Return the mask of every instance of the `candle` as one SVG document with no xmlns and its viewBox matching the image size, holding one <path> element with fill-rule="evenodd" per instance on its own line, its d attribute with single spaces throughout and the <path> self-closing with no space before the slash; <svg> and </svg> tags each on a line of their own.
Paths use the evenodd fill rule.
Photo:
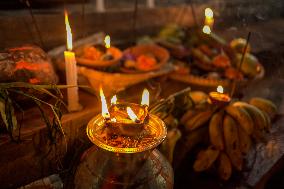
<svg viewBox="0 0 284 189">
<path fill-rule="evenodd" d="M 96 0 L 96 10 L 99 12 L 104 12 L 105 11 L 105 7 L 104 0 Z"/>
<path fill-rule="evenodd" d="M 231 101 L 231 98 L 228 96 L 230 95 L 224 94 L 223 88 L 222 86 L 218 86 L 217 88 L 217 92 L 210 92 L 209 95 L 209 101 L 213 104 L 221 106 L 226 105 Z"/>
<path fill-rule="evenodd" d="M 70 26 L 68 18 L 67 12 L 65 12 L 65 21 L 67 36 L 67 51 L 64 51 L 65 62 L 66 74 L 66 79 L 67 85 L 74 86 L 74 87 L 67 88 L 68 112 L 69 111 L 78 111 L 82 109 L 82 107 L 79 103 L 78 89 L 77 84 L 77 68 L 76 63 L 75 54 L 76 53 L 72 52 L 72 35 Z"/>
<path fill-rule="evenodd" d="M 209 27 L 212 31 L 213 28 L 214 20 L 214 14 L 212 10 L 213 9 L 207 8 L 205 10 L 205 21 L 204 25 Z"/>
<path fill-rule="evenodd" d="M 155 0 L 147 0 L 147 6 L 150 8 L 154 8 L 155 6 Z"/>
</svg>

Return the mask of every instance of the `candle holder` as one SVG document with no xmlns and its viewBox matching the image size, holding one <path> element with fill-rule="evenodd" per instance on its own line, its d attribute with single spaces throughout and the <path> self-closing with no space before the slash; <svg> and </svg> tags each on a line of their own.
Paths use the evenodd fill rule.
<svg viewBox="0 0 284 189">
<path fill-rule="evenodd" d="M 109 130 L 114 133 L 120 133 L 125 136 L 133 136 L 138 135 L 143 131 L 144 127 L 144 125 L 148 123 L 149 119 L 148 110 L 148 106 L 135 104 L 133 103 L 118 103 L 120 104 L 115 104 L 111 106 L 109 110 L 110 114 L 110 118 L 106 120 L 106 124 Z M 129 116 L 127 112 L 127 107 L 130 107 L 133 112 L 137 117 L 134 121 L 129 118 Z"/>
<path fill-rule="evenodd" d="M 231 100 L 231 97 L 230 99 L 229 95 L 218 92 L 210 92 L 209 95 L 209 99 L 208 99 L 210 103 L 218 106 L 225 106 L 229 104 Z"/>
<path fill-rule="evenodd" d="M 164 188 L 169 189 L 173 189 L 173 171 L 170 165 L 158 150 L 154 149 L 165 139 L 167 133 L 165 124 L 161 119 L 154 115 L 148 113 L 148 107 L 142 105 L 123 103 L 110 106 L 110 115 L 113 114 L 110 118 L 105 118 L 100 114 L 93 118 L 87 125 L 87 134 L 89 138 L 95 145 L 88 150 L 83 155 L 75 176 L 75 188 L 109 188 L 116 189 L 131 188 L 160 189 Z M 125 111 L 128 106 L 132 108 L 140 122 L 130 122 L 126 116 Z M 114 118 L 117 119 L 115 123 Z"/>
</svg>

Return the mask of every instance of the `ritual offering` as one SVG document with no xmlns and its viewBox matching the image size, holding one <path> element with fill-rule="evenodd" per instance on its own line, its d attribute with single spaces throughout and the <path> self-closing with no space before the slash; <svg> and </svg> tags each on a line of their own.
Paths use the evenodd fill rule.
<svg viewBox="0 0 284 189">
<path fill-rule="evenodd" d="M 149 94 L 146 89 L 143 94 L 141 104 L 135 104 L 123 102 L 117 102 L 113 99 L 109 111 L 102 89 L 100 89 L 100 93 L 102 105 L 102 113 L 94 117 L 89 123 L 87 127 L 87 132 L 89 139 L 98 147 L 89 149 L 83 158 L 81 163 L 78 168 L 76 173 L 75 182 L 76 188 L 96 188 L 102 184 L 111 187 L 119 187 L 121 186 L 130 188 L 134 187 L 149 188 L 173 188 L 173 173 L 169 164 L 155 148 L 165 139 L 167 131 L 163 121 L 156 116 L 149 113 L 147 109 L 149 105 Z M 87 181 L 82 179 L 87 177 Z"/>
<path fill-rule="evenodd" d="M 264 68 L 255 56 L 251 52 L 251 48 L 249 44 L 240 70 L 238 69 L 246 42 L 246 39 L 235 39 L 228 43 L 221 37 L 212 32 L 209 26 L 205 25 L 201 31 L 193 28 L 183 28 L 176 25 L 169 25 L 162 29 L 156 41 L 170 50 L 170 51 L 175 58 L 174 62 L 177 68 L 176 72 L 171 75 L 172 79 L 187 83 L 203 86 L 214 87 L 221 85 L 227 87 L 230 85 L 232 80 L 238 80 L 241 84 L 245 84 L 250 81 L 257 79 L 262 78 L 264 74 Z M 179 53 L 175 53 L 177 49 L 180 49 Z M 207 11 L 208 15 L 211 11 Z"/>
<path fill-rule="evenodd" d="M 267 134 L 272 130 L 272 123 L 277 112 L 277 106 L 271 101 L 263 98 L 253 97 L 248 102 L 231 99 L 228 94 L 224 93 L 224 89 L 219 85 L 216 92 L 205 93 L 200 91 L 193 91 L 189 92 L 193 105 L 181 114 L 175 114 L 175 108 L 168 112 L 171 116 L 167 116 L 165 122 L 169 130 L 170 134 L 162 146 L 162 151 L 166 156 L 177 168 L 180 164 L 183 158 L 193 149 L 198 149 L 192 166 L 195 172 L 217 173 L 222 180 L 229 180 L 232 175 L 236 172 L 244 170 L 246 166 L 246 160 L 254 151 L 258 143 L 264 143 L 267 139 Z M 206 136 L 209 136 L 208 141 Z"/>
<path fill-rule="evenodd" d="M 47 54 L 39 47 L 34 45 L 24 45 L 17 47 L 9 48 L 5 50 L 0 52 L 0 82 L 27 82 L 33 84 L 55 84 L 58 82 L 58 78 L 56 74 L 51 61 Z"/>
<path fill-rule="evenodd" d="M 123 66 L 122 71 L 125 72 L 130 73 L 141 72 L 145 72 L 154 71 L 159 69 L 166 64 L 169 59 L 169 54 L 167 50 L 163 48 L 156 45 L 139 45 L 137 46 L 131 47 L 127 49 L 124 51 L 123 62 Z"/>
<path fill-rule="evenodd" d="M 82 65 L 90 67 L 99 67 L 97 68 L 103 67 L 107 67 L 113 65 L 118 64 L 121 58 L 122 58 L 122 51 L 114 46 L 111 46 L 110 36 L 108 35 L 107 35 L 104 40 L 105 44 L 103 46 L 102 44 L 86 45 L 77 48 L 75 52 L 76 52 L 77 60 L 80 65 Z"/>
</svg>

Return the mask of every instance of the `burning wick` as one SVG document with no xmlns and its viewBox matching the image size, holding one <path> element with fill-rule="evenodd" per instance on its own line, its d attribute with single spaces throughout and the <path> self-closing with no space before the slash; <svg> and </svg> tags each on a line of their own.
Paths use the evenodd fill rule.
<svg viewBox="0 0 284 189">
<path fill-rule="evenodd" d="M 111 105 L 113 105 L 117 104 L 117 96 L 115 94 L 111 99 Z"/>
<path fill-rule="evenodd" d="M 100 95 L 101 101 L 102 111 L 102 115 L 105 119 L 109 119 L 110 118 L 110 114 L 108 110 L 106 99 L 104 95 L 102 87 L 100 85 Z"/>
<path fill-rule="evenodd" d="M 202 30 L 203 32 L 204 33 L 209 35 L 211 32 L 211 30 L 209 26 L 207 25 L 205 25 Z"/>
<path fill-rule="evenodd" d="M 106 35 L 105 40 L 104 38 L 105 46 L 107 49 L 110 48 L 110 36 L 108 35 Z"/>
<path fill-rule="evenodd" d="M 133 122 L 137 123 L 141 122 L 140 121 L 136 115 L 130 107 L 127 107 L 126 111 L 127 109 L 127 113 L 129 117 Z"/>
<path fill-rule="evenodd" d="M 144 89 L 142 94 L 141 105 L 149 106 L 149 91 L 146 89 Z"/>
<path fill-rule="evenodd" d="M 222 93 L 224 92 L 223 88 L 220 84 L 217 88 L 217 92 Z"/>
</svg>

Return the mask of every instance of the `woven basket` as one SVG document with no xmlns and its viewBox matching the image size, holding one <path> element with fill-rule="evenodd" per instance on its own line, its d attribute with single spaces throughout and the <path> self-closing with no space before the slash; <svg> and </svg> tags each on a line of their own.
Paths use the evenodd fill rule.
<svg viewBox="0 0 284 189">
<path fill-rule="evenodd" d="M 171 73 L 173 74 L 170 74 L 170 78 L 174 80 L 190 84 L 203 87 L 218 87 L 216 86 L 221 85 L 224 87 L 231 87 L 232 81 L 233 80 L 225 79 L 218 79 L 206 78 L 194 75 L 189 74 L 187 75 L 175 73 Z M 265 70 L 263 66 L 260 64 L 261 71 L 259 73 L 255 78 L 249 80 L 249 79 L 244 80 L 239 82 L 239 85 L 242 86 L 247 86 L 249 83 L 263 78 L 265 74 Z"/>
<path fill-rule="evenodd" d="M 152 67 L 150 71 L 158 70 L 165 65 L 168 61 L 170 57 L 169 53 L 166 49 L 161 47 L 157 45 L 149 44 L 144 44 L 142 45 L 138 45 L 133 47 L 127 48 L 124 52 L 124 54 L 131 54 L 138 58 L 139 55 L 148 54 L 153 54 L 157 60 L 157 64 L 156 65 Z M 128 73 L 138 73 L 136 72 L 140 70 L 132 70 L 124 69 L 122 70 Z M 144 71 L 139 71 L 142 72 L 146 72 Z"/>
<path fill-rule="evenodd" d="M 109 96 L 125 89 L 128 87 L 152 78 L 164 75 L 169 73 L 173 71 L 174 69 L 173 65 L 169 64 L 167 64 L 163 66 L 163 67 L 156 71 L 152 71 L 150 72 L 133 74 L 121 73 L 111 73 L 103 72 L 85 67 L 79 66 L 78 69 L 78 73 L 82 76 L 84 76 L 94 91 L 98 92 L 100 84 L 101 85 L 103 86 L 104 94 L 107 96 Z M 87 84 L 85 83 L 79 83 L 82 84 Z"/>
<path fill-rule="evenodd" d="M 90 67 L 105 67 L 117 64 L 121 60 L 122 56 L 122 53 L 118 48 L 114 47 L 110 47 L 113 48 L 117 53 L 117 55 L 113 58 L 115 59 L 109 60 L 95 60 L 89 59 L 82 57 L 84 47 L 79 47 L 79 48 L 75 50 L 76 54 L 76 59 L 78 64 Z"/>
</svg>

